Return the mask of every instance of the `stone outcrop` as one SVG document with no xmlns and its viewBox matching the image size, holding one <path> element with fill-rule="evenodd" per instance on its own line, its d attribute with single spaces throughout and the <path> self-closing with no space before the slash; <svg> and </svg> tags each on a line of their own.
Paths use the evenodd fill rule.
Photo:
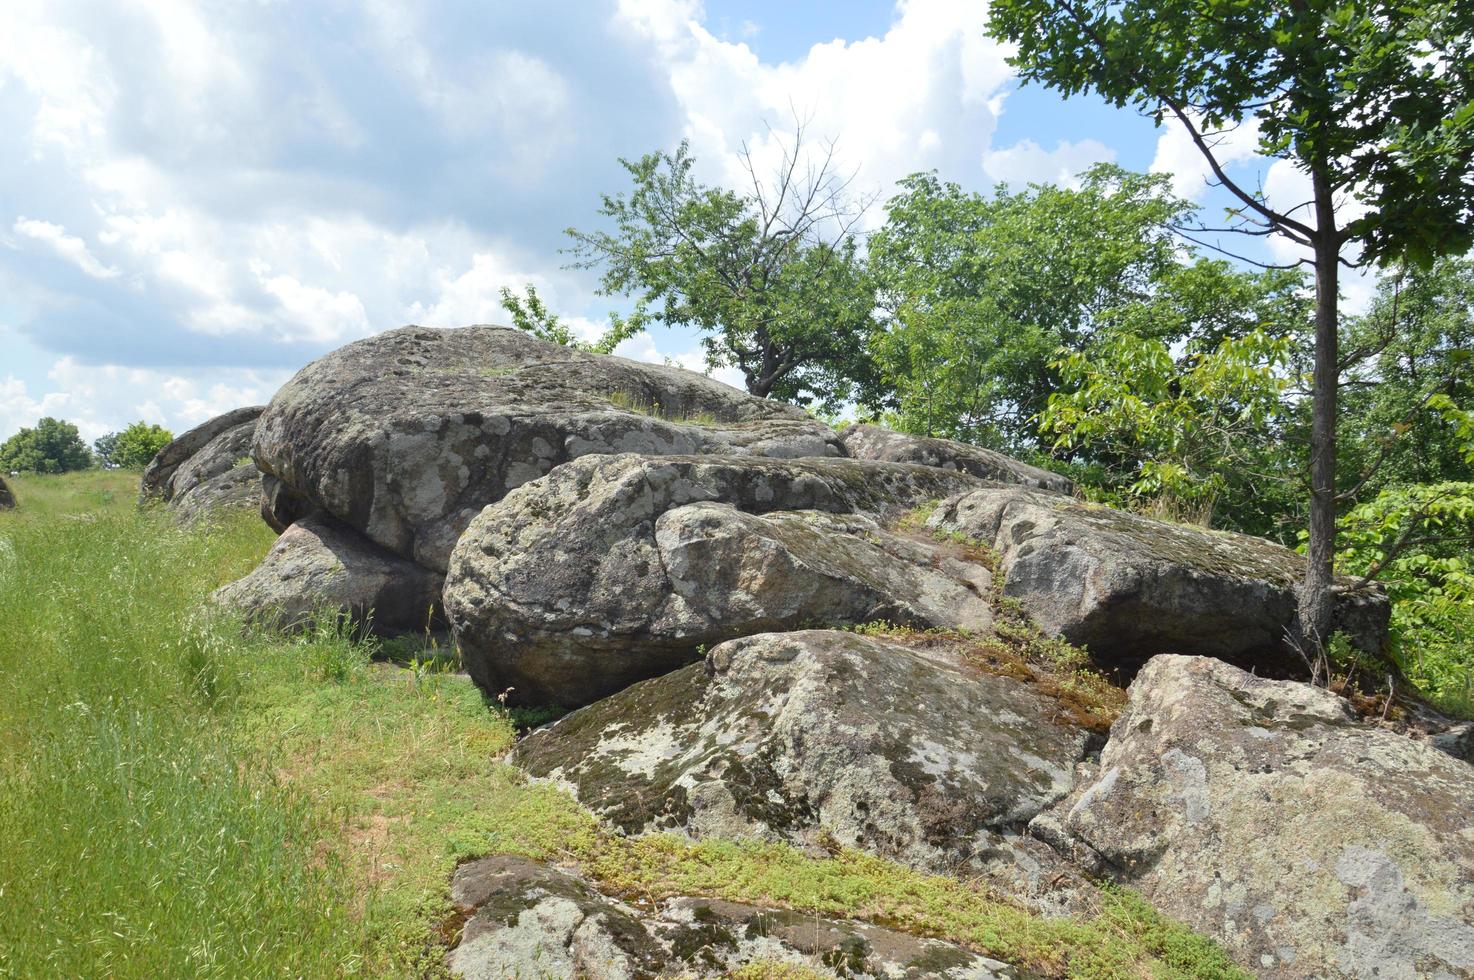
<svg viewBox="0 0 1474 980">
<path fill-rule="evenodd" d="M 595 453 L 702 454 L 783 457 L 843 455 L 835 433 L 796 407 L 753 397 L 694 372 L 569 349 L 509 328 L 480 326 L 455 329 L 401 328 L 350 344 L 306 366 L 277 393 L 260 419 L 253 450 L 261 469 L 276 481 L 268 490 L 272 524 L 284 527 L 303 514 L 322 509 L 379 544 L 426 567 L 443 572 L 460 533 L 483 508 L 567 461 Z"/>
<path fill-rule="evenodd" d="M 259 505 L 260 495 L 259 473 L 250 457 L 252 439 L 263 406 L 236 409 L 210 420 L 181 435 L 160 451 L 145 469 L 142 479 L 141 497 L 165 501 L 176 518 L 182 522 L 195 522 L 227 509 L 254 509 Z"/>
<path fill-rule="evenodd" d="M 1306 666 L 1284 641 L 1296 609 L 1295 587 L 1303 575 L 1304 559 L 1295 552 L 1260 538 L 1161 521 L 1063 497 L 1015 487 L 985 487 L 946 500 L 929 516 L 930 527 L 967 536 L 998 551 L 1005 594 L 1017 599 L 1042 629 L 1086 647 L 1100 664 L 1129 672 L 1160 652 L 1208 655 L 1283 676 L 1299 676 Z M 1340 592 L 1336 598 L 1336 626 L 1365 651 L 1378 655 L 1385 649 L 1389 606 L 1382 592 Z"/>
<path fill-rule="evenodd" d="M 1300 978 L 1337 976 L 1411 980 L 1416 977 L 1474 977 L 1474 768 L 1429 744 L 1357 721 L 1341 697 L 1307 684 L 1262 679 L 1214 659 L 1166 656 L 1153 659 L 1131 685 L 1129 702 L 1101 755 L 1098 774 L 1058 807 L 1035 820 L 1033 829 L 1068 853 L 1141 892 L 1158 908 L 1221 942 L 1236 959 L 1266 976 Z"/>
<path fill-rule="evenodd" d="M 840 430 L 839 437 L 850 457 L 861 459 L 920 464 L 961 471 L 986 480 L 1066 494 L 1073 493 L 1073 483 L 1068 478 L 1013 459 L 995 451 L 947 439 L 913 436 L 870 424 L 855 424 Z"/>
<path fill-rule="evenodd" d="M 472 521 L 453 554 L 444 594 L 448 616 L 471 675 L 490 693 L 511 689 L 513 703 L 581 705 L 698 658 L 700 647 L 753 632 L 888 619 L 910 625 L 985 627 L 989 620 L 984 567 L 950 559 L 936 543 L 908 540 L 888 532 L 872 517 L 979 484 L 966 474 L 929 467 L 847 460 L 621 456 L 584 457 L 510 493 Z"/>
<path fill-rule="evenodd" d="M 1015 896 L 1040 896 L 1060 864 L 1045 848 L 1019 835 L 1029 820 L 1074 789 L 1074 766 L 1088 754 L 1089 733 L 1066 722 L 1057 703 L 1019 680 L 983 672 L 947 649 L 919 650 L 895 642 L 839 631 L 802 631 L 749 637 L 717 645 L 702 663 L 638 684 L 533 733 L 519 743 L 513 758 L 530 773 L 572 785 L 581 803 L 624 832 L 677 829 L 702 837 L 769 839 L 813 847 L 830 840 L 932 871 L 983 874 Z"/>
<path fill-rule="evenodd" d="M 344 614 L 354 622 L 384 633 L 417 632 L 437 625 L 443 577 L 373 544 L 329 517 L 315 514 L 295 522 L 279 537 L 259 567 L 245 577 L 215 591 L 212 602 L 239 612 L 249 621 L 289 631 L 310 627 L 322 616 L 334 618 Z"/>
<path fill-rule="evenodd" d="M 906 934 L 871 924 L 717 900 L 680 897 L 665 900 L 652 910 L 640 910 L 604 895 L 578 876 L 516 856 L 494 855 L 459 867 L 452 882 L 452 901 L 466 918 L 460 941 L 447 957 L 451 974 L 473 980 L 505 980 L 576 976 L 614 980 L 663 977 L 723 977 L 746 966 L 804 968 L 806 976 L 885 980 L 988 980 L 1013 976 L 1006 966 L 956 945 Z"/>
</svg>

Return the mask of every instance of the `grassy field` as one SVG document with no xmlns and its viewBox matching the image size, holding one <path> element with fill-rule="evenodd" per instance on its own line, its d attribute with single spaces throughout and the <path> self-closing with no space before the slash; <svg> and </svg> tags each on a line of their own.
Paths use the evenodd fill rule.
<svg viewBox="0 0 1474 980">
<path fill-rule="evenodd" d="M 782 846 L 691 841 L 662 834 L 631 841 L 604 831 L 566 795 L 528 782 L 502 759 L 513 738 L 514 722 L 437 656 L 395 666 L 412 648 L 356 644 L 330 631 L 289 640 L 245 631 L 236 621 L 200 611 L 208 592 L 248 570 L 270 545 L 271 533 L 251 516 L 199 531 L 177 530 L 162 513 L 135 505 L 136 474 L 96 472 L 11 480 L 21 508 L 0 515 L 0 975 L 23 977 L 438 976 L 450 941 L 447 878 L 458 861 L 489 852 L 515 852 L 576 866 L 610 891 L 640 903 L 675 894 L 704 894 L 870 918 L 953 939 L 1052 977 L 1219 977 L 1240 975 L 1213 945 L 1162 918 L 1128 892 L 1103 891 L 1098 915 L 1084 922 L 1043 921 L 962 881 L 917 873 L 855 852 L 815 858 Z"/>
</svg>

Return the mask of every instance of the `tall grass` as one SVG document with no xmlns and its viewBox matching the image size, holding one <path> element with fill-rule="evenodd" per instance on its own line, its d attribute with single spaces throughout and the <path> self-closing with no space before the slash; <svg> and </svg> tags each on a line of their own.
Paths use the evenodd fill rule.
<svg viewBox="0 0 1474 980">
<path fill-rule="evenodd" d="M 233 625 L 194 612 L 208 590 L 245 572 L 269 544 L 270 534 L 245 518 L 206 534 L 180 532 L 158 513 L 140 512 L 133 503 L 134 478 L 109 473 L 15 480 L 20 509 L 0 516 L 0 874 L 0 974 L 20 976 L 327 976 L 353 970 L 356 956 L 344 885 L 318 847 L 313 815 L 258 768 L 234 754 L 222 719 L 259 673 L 285 669 L 284 650 L 250 638 Z"/>
</svg>

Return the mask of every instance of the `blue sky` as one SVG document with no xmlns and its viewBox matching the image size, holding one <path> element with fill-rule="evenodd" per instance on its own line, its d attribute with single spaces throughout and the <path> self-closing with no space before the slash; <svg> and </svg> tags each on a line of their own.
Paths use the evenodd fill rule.
<svg viewBox="0 0 1474 980">
<path fill-rule="evenodd" d="M 539 3 L 338 1 L 229 3 L 182 0 L 6 0 L 0 13 L 0 257 L 0 439 L 44 414 L 75 420 L 89 439 L 141 417 L 181 430 L 236 405 L 261 402 L 305 362 L 352 339 L 411 322 L 442 326 L 504 321 L 497 291 L 533 282 L 556 309 L 590 332 L 617 302 L 594 294 L 593 275 L 564 269 L 562 228 L 592 225 L 600 192 L 624 189 L 617 159 L 691 140 L 704 180 L 730 181 L 743 141 L 770 155 L 798 109 L 814 133 L 837 140 L 840 158 L 866 188 L 883 193 L 908 172 L 931 169 L 968 187 L 1068 178 L 1098 159 L 1171 172 L 1181 192 L 1203 197 L 1202 166 L 1180 134 L 1084 97 L 1070 101 L 1018 84 L 1005 62 L 1008 51 L 983 36 L 987 5 L 973 0 L 798 2 L 711 0 L 549 0 Z M 630 340 L 620 353 L 702 367 L 694 336 L 666 331 Z M 1299 176 L 1253 159 L 1251 139 L 1240 139 L 1228 156 L 1292 194 Z"/>
</svg>

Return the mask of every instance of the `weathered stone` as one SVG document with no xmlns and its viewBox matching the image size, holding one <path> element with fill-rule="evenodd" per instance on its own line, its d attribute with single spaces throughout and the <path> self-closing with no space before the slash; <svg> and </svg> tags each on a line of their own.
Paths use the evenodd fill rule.
<svg viewBox="0 0 1474 980">
<path fill-rule="evenodd" d="M 663 972 L 668 960 L 666 952 L 640 921 L 638 912 L 598 893 L 582 880 L 520 857 L 498 855 L 461 866 L 452 881 L 452 901 L 465 912 L 475 911 L 465 924 L 459 945 L 447 956 L 451 973 L 474 980 L 503 980 L 553 977 L 652 978 Z"/>
<path fill-rule="evenodd" d="M 168 503 L 175 520 L 187 524 L 196 524 L 231 511 L 250 511 L 259 508 L 261 496 L 260 474 L 252 462 L 245 461 L 224 472 L 202 481 Z"/>
<path fill-rule="evenodd" d="M 15 497 L 3 477 L 0 477 L 0 510 L 7 510 L 14 509 L 16 505 Z"/>
<path fill-rule="evenodd" d="M 986 570 L 948 559 L 938 546 L 894 536 L 866 516 L 979 485 L 968 475 L 928 467 L 847 460 L 625 456 L 587 457 L 562 466 L 486 509 L 469 527 L 453 554 L 446 589 L 447 612 L 472 677 L 492 694 L 511 688 L 514 703 L 581 705 L 612 693 L 637 680 L 666 672 L 699 657 L 699 647 L 753 632 L 889 619 L 917 626 L 987 626 Z"/>
<path fill-rule="evenodd" d="M 1474 768 L 1421 741 L 1358 722 L 1342 698 L 1301 682 L 1263 680 L 1215 659 L 1161 655 L 1142 669 L 1100 759 L 1099 776 L 1035 823 L 1042 834 L 1145 895 L 1156 907 L 1217 940 L 1247 967 L 1284 978 L 1343 976 L 1401 980 L 1419 977 L 1474 977 Z"/>
<path fill-rule="evenodd" d="M 1058 704 L 1018 680 L 984 673 L 947 650 L 923 651 L 880 639 L 837 631 L 801 631 L 734 639 L 711 650 L 705 661 L 633 686 L 527 736 L 515 750 L 514 760 L 535 775 L 570 784 L 583 804 L 625 833 L 678 828 L 697 836 L 776 839 L 813 847 L 830 840 L 932 871 L 983 873 L 1017 896 L 1040 892 L 1061 862 L 1019 833 L 1030 819 L 1073 789 L 1075 764 L 1087 754 L 1087 733 L 1062 722 Z"/>
<path fill-rule="evenodd" d="M 1474 721 L 1451 725 L 1443 731 L 1432 736 L 1430 740 L 1433 746 L 1462 761 L 1474 764 Z"/>
<path fill-rule="evenodd" d="M 986 487 L 945 500 L 929 517 L 931 527 L 967 535 L 999 551 L 1006 595 L 1017 598 L 1041 628 L 1087 648 L 1099 663 L 1131 672 L 1153 654 L 1168 652 L 1212 656 L 1284 676 L 1300 676 L 1306 665 L 1284 642 L 1296 610 L 1296 586 L 1303 575 L 1304 557 L 1272 542 L 1244 535 L 1155 520 L 1101 506 L 1020 488 Z M 1336 595 L 1336 626 L 1364 650 L 1377 655 L 1385 649 L 1389 604 L 1380 591 L 1343 592 Z"/>
<path fill-rule="evenodd" d="M 962 471 L 986 480 L 1067 494 L 1073 493 L 1073 483 L 1068 478 L 1014 459 L 992 450 L 952 440 L 909 435 L 871 424 L 854 424 L 840 431 L 838 436 L 851 457 L 861 459 L 920 464 Z"/>
<path fill-rule="evenodd" d="M 213 452 L 205 454 L 210 461 L 210 466 L 190 467 L 182 483 L 176 484 L 176 473 L 224 434 L 229 442 L 231 431 L 239 431 L 242 426 L 253 425 L 265 409 L 263 405 L 236 409 L 211 419 L 177 437 L 160 451 L 146 467 L 142 477 L 141 493 L 144 498 L 154 497 L 167 501 L 212 477 L 230 470 L 241 457 L 249 453 L 250 434 L 245 435 L 244 445 L 238 445 L 234 454 L 222 458 Z"/>
<path fill-rule="evenodd" d="M 1007 966 L 958 946 L 865 923 L 719 900 L 679 897 L 645 913 L 603 895 L 580 877 L 517 856 L 499 855 L 473 861 L 456 870 L 451 898 L 467 919 L 460 943 L 447 957 L 452 974 L 469 978 L 533 978 L 582 976 L 592 978 L 719 977 L 752 963 L 802 965 L 820 976 L 898 980 L 988 980 L 1012 976 Z"/>
<path fill-rule="evenodd" d="M 409 326 L 350 344 L 305 367 L 277 393 L 261 419 L 253 447 L 259 466 L 291 492 L 268 491 L 268 501 L 280 500 L 291 511 L 271 518 L 277 527 L 317 506 L 400 555 L 441 571 L 463 529 L 479 511 L 511 490 L 572 459 L 594 453 L 717 454 L 785 457 L 844 454 L 833 432 L 795 407 L 755 398 L 693 372 L 568 349 L 507 328 L 480 326 L 443 330 Z"/>
<path fill-rule="evenodd" d="M 290 631 L 307 627 L 321 615 L 345 616 L 378 632 L 420 631 L 432 626 L 438 616 L 441 576 L 383 549 L 330 518 L 319 515 L 298 520 L 280 536 L 259 567 L 245 577 L 215 591 L 211 601 L 244 613 L 248 620 Z"/>
</svg>

